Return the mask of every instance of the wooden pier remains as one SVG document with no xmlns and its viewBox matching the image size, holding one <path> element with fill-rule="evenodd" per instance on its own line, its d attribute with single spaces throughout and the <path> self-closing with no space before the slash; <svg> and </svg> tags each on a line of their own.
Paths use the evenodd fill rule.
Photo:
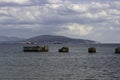
<svg viewBox="0 0 120 80">
<path fill-rule="evenodd" d="M 91 53 L 96 53 L 96 48 L 92 47 L 90 47 L 89 49 L 88 47 L 88 52 Z"/>
<path fill-rule="evenodd" d="M 23 49 L 24 52 L 48 52 L 49 50 L 48 46 L 25 46 Z"/>
<path fill-rule="evenodd" d="M 62 47 L 62 48 L 57 51 L 59 52 L 69 52 L 69 48 L 67 47 Z"/>
<path fill-rule="evenodd" d="M 119 47 L 115 49 L 115 53 L 120 53 L 120 47 Z"/>
</svg>

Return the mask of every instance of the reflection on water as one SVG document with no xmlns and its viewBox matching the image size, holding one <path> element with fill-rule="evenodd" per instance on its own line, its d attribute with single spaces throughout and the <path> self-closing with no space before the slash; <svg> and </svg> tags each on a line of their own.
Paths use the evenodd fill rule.
<svg viewBox="0 0 120 80">
<path fill-rule="evenodd" d="M 23 46 L 21 45 L 0 45 L 0 80 L 120 80 L 120 54 L 114 54 L 114 49 L 119 45 L 69 45 L 70 47 L 70 52 L 68 53 L 58 53 L 57 50 L 63 45 L 50 45 L 50 51 L 45 53 L 33 53 L 35 52 L 30 53 L 26 52 L 24 53 L 22 50 Z M 93 54 L 89 54 L 87 51 L 88 47 L 90 47 L 93 46 L 97 48 L 97 53 Z"/>
</svg>

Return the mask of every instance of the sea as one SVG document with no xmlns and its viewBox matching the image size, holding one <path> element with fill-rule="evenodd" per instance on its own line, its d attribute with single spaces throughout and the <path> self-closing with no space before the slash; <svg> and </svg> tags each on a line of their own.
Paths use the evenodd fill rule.
<svg viewBox="0 0 120 80">
<path fill-rule="evenodd" d="M 18 44 L 0 44 L 0 80 L 120 80 L 120 54 L 115 54 L 115 48 L 120 46 L 120 44 L 49 44 L 49 52 L 23 52 L 23 47 L 26 45 Z M 59 53 L 58 50 L 59 49 L 64 46 L 68 46 L 70 50 L 69 53 Z M 97 51 L 96 53 L 88 53 L 88 48 L 90 47 L 95 47 Z"/>
</svg>

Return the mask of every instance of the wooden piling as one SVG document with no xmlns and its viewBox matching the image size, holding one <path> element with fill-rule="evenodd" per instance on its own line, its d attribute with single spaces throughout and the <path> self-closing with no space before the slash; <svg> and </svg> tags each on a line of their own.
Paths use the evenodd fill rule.
<svg viewBox="0 0 120 80">
<path fill-rule="evenodd" d="M 115 53 L 120 53 L 120 47 L 119 47 L 115 49 Z"/>
<path fill-rule="evenodd" d="M 96 48 L 92 47 L 90 48 L 88 48 L 88 52 L 91 53 L 96 53 Z"/>
<path fill-rule="evenodd" d="M 62 48 L 57 51 L 59 52 L 69 52 L 69 48 L 67 47 L 62 47 Z"/>
</svg>

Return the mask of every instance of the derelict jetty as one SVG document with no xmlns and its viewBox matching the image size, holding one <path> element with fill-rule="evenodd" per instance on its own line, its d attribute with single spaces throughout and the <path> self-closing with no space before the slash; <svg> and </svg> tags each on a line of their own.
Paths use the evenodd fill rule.
<svg viewBox="0 0 120 80">
<path fill-rule="evenodd" d="M 49 50 L 48 46 L 24 46 L 23 51 L 26 52 L 48 52 Z"/>
<path fill-rule="evenodd" d="M 28 46 L 24 46 L 23 49 L 24 52 L 48 52 L 49 51 L 49 47 L 47 46 L 42 46 L 34 45 L 30 45 Z M 59 49 L 58 48 L 58 52 L 67 53 L 69 52 L 69 47 L 64 47 L 66 46 L 63 47 Z M 96 51 L 97 51 L 95 47 L 91 47 L 89 48 L 88 49 L 88 53 L 96 53 Z M 120 54 L 120 47 L 116 47 L 118 48 L 115 48 L 115 52 L 116 54 Z"/>
</svg>

